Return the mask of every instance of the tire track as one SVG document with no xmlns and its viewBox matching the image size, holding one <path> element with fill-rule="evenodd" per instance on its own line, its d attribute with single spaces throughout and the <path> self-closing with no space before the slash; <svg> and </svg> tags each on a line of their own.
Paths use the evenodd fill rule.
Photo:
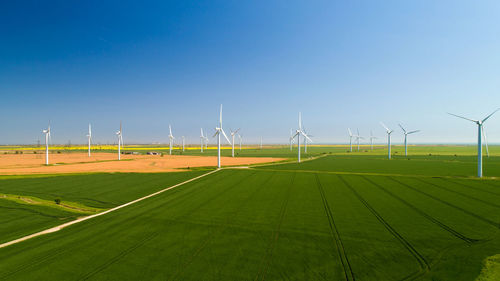
<svg viewBox="0 0 500 281">
<path fill-rule="evenodd" d="M 426 273 L 430 271 L 430 266 L 426 259 L 416 250 L 412 244 L 408 241 L 400 234 L 373 208 L 341 175 L 338 175 L 339 179 L 344 183 L 344 185 L 350 189 L 358 199 L 377 219 L 408 251 L 417 261 L 420 267 L 420 270 L 405 277 L 404 280 L 409 279 L 414 279 L 421 276 Z"/>
<path fill-rule="evenodd" d="M 77 280 L 87 280 L 93 276 L 101 272 L 113 264 L 122 259 L 127 255 L 135 250 L 139 248 L 157 236 L 158 234 L 159 233 L 155 232 L 151 234 L 142 239 L 130 247 L 129 247 L 118 254 L 103 264 L 99 266 L 79 279 Z"/>
<path fill-rule="evenodd" d="M 500 205 L 498 204 L 492 203 L 482 199 L 474 197 L 470 195 L 442 186 L 435 184 L 436 183 L 427 182 L 419 178 L 414 178 L 417 180 L 425 184 L 433 186 L 437 188 L 441 189 L 454 193 L 463 197 L 477 201 L 490 206 L 500 208 Z"/>
<path fill-rule="evenodd" d="M 344 245 L 334 219 L 330 206 L 328 202 L 323 188 L 317 173 L 315 173 L 316 184 L 318 188 L 329 224 L 332 236 L 335 242 L 338 254 L 341 261 L 344 272 L 345 279 L 348 281 L 354 281 L 355 279 L 354 273 L 353 271 L 347 255 L 345 249 Z"/>
<path fill-rule="evenodd" d="M 261 266 L 257 275 L 254 280 L 265 280 L 269 271 L 270 266 L 274 252 L 275 247 L 279 238 L 280 231 L 284 218 L 286 214 L 288 204 L 291 193 L 291 189 L 295 180 L 296 173 L 294 173 L 288 186 L 284 201 L 283 202 L 280 209 L 279 217 L 277 225 L 272 236 L 272 239 L 266 251 L 266 256 L 263 261 L 264 265 Z"/>
<path fill-rule="evenodd" d="M 500 198 L 500 193 L 498 193 L 491 191 L 486 190 L 476 187 L 464 184 L 460 182 L 458 182 L 448 179 L 443 178 L 443 180 L 465 187 L 476 190 L 482 192 L 497 196 L 499 196 Z M 487 182 L 486 184 L 488 184 Z"/>
<path fill-rule="evenodd" d="M 483 217 L 477 214 L 467 210 L 448 202 L 428 193 L 427 193 L 409 185 L 402 182 L 391 177 L 387 177 L 390 179 L 408 188 L 424 195 L 453 208 L 458 210 L 471 216 L 486 223 L 491 225 L 497 228 L 500 228 L 500 224 L 498 223 Z"/>
<path fill-rule="evenodd" d="M 470 238 L 464 235 L 452 228 L 448 226 L 432 216 L 423 211 L 414 205 L 388 190 L 365 176 L 360 176 L 365 180 L 383 191 L 389 195 L 396 199 L 428 220 L 446 231 L 447 231 L 456 237 L 470 244 L 475 243 L 482 240 Z"/>
</svg>

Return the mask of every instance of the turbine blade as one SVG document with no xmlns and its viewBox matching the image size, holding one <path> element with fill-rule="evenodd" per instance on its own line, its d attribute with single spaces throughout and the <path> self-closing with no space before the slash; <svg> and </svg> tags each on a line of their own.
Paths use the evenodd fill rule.
<svg viewBox="0 0 500 281">
<path fill-rule="evenodd" d="M 483 125 L 482 131 L 483 137 L 485 144 L 487 155 L 488 158 L 489 156 L 488 144 L 487 140 L 484 126 Z"/>
<path fill-rule="evenodd" d="M 385 128 L 388 133 L 391 131 L 383 122 L 380 122 L 381 125 Z"/>
<path fill-rule="evenodd" d="M 348 130 L 349 136 L 353 137 L 352 136 L 352 133 L 349 127 Z"/>
<path fill-rule="evenodd" d="M 479 121 L 477 120 L 470 119 L 459 115 L 458 115 L 451 113 L 447 113 L 447 114 L 460 118 L 476 123 Z M 487 118 L 489 118 L 488 116 Z"/>
<path fill-rule="evenodd" d="M 228 142 L 229 144 L 233 144 L 231 142 L 222 128 L 221 127 L 221 131 L 223 135 Z"/>
<path fill-rule="evenodd" d="M 406 134 L 406 131 L 401 124 L 398 124 L 401 129 L 402 129 L 405 134 Z"/>
<path fill-rule="evenodd" d="M 488 119 L 494 114 L 498 111 L 500 110 L 500 108 L 497 109 L 485 118 L 482 120 L 482 124 L 483 123 Z"/>
<path fill-rule="evenodd" d="M 421 131 L 419 130 L 413 130 L 415 131 L 411 131 L 406 134 L 411 134 L 416 133 Z"/>
<path fill-rule="evenodd" d="M 220 106 L 220 120 L 219 118 L 220 124 L 219 122 L 221 129 L 222 127 L 222 103 Z"/>
</svg>

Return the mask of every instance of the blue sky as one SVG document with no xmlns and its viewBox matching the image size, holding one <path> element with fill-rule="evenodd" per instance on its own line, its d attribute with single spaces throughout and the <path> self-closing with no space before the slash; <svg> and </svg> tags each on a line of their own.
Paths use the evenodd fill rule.
<svg viewBox="0 0 500 281">
<path fill-rule="evenodd" d="M 172 124 L 175 136 L 185 135 L 190 142 L 198 142 L 200 126 L 212 132 L 217 122 L 219 104 L 224 104 L 224 129 L 241 127 L 241 133 L 247 142 L 256 142 L 262 135 L 265 142 L 286 142 L 291 127 L 296 128 L 298 110 L 302 112 L 305 127 L 317 142 L 347 142 L 347 127 L 358 128 L 363 136 L 372 131 L 382 140 L 385 134 L 379 120 L 394 129 L 400 121 L 412 129 L 422 129 L 421 134 L 412 135 L 412 142 L 476 142 L 475 124 L 446 115 L 447 111 L 479 119 L 500 106 L 500 22 L 498 18 L 499 1 L 414 1 L 60 1 L 3 1 L 0 5 L 0 144 L 33 143 L 42 138 L 41 130 L 51 121 L 54 143 L 84 143 L 87 123 L 93 123 L 95 142 L 114 142 L 119 122 L 123 119 L 125 143 L 167 142 L 168 124 Z M 485 126 L 491 142 L 500 142 L 500 114 L 491 118 Z M 399 131 L 394 137 L 395 143 L 403 140 Z"/>
</svg>

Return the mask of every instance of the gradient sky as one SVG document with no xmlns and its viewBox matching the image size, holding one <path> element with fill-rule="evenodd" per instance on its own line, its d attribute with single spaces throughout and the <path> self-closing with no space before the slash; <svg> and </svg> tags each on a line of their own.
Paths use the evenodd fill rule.
<svg viewBox="0 0 500 281">
<path fill-rule="evenodd" d="M 168 123 L 172 124 L 175 137 L 185 135 L 189 142 L 198 142 L 200 126 L 212 132 L 218 120 L 218 105 L 224 104 L 224 129 L 241 127 L 241 133 L 247 142 L 256 142 L 262 135 L 265 142 L 287 142 L 290 128 L 297 128 L 297 112 L 302 110 L 304 125 L 318 143 L 347 141 L 347 127 L 358 128 L 365 137 L 371 131 L 383 141 L 386 134 L 379 121 L 395 129 L 400 121 L 412 129 L 422 129 L 421 134 L 412 135 L 411 141 L 421 143 L 476 142 L 475 124 L 445 114 L 451 112 L 480 119 L 500 106 L 500 1 L 235 1 L 2 1 L 0 8 L 0 144 L 31 144 L 44 139 L 41 131 L 51 120 L 54 143 L 84 143 L 88 122 L 93 123 L 95 142 L 115 142 L 115 132 L 123 119 L 125 143 L 168 142 Z M 500 142 L 500 113 L 485 124 L 490 143 Z M 393 138 L 395 143 L 403 140 L 399 129 Z"/>
</svg>

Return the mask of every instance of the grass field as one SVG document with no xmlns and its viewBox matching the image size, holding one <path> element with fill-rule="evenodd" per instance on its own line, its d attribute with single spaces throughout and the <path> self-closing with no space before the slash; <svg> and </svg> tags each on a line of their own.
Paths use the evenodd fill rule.
<svg viewBox="0 0 500 281">
<path fill-rule="evenodd" d="M 474 280 L 483 272 L 480 280 L 493 280 L 499 273 L 496 255 L 500 254 L 500 181 L 493 178 L 479 180 L 474 178 L 476 163 L 469 146 L 458 149 L 413 147 L 416 156 L 407 157 L 397 156 L 389 162 L 382 151 L 347 153 L 344 148 L 310 147 L 310 155 L 323 157 L 298 164 L 277 164 L 245 169 L 226 169 L 119 210 L 69 227 L 57 232 L 0 249 L 0 280 L 317 280 Z M 50 200 L 59 197 L 63 200 L 97 208 L 110 208 L 205 172 L 198 171 L 172 174 L 100 174 L 42 177 L 1 177 L 0 193 L 25 195 Z M 0 229 L 2 238 L 9 234 L 9 228 L 18 227 L 17 235 L 73 219 L 77 214 L 46 207 L 47 216 L 32 216 L 16 210 L 0 215 L 0 226 L 11 220 L 13 224 Z M 500 173 L 500 160 L 492 148 L 492 156 L 485 160 L 485 175 L 497 177 Z M 290 152 L 275 148 L 254 153 L 269 156 L 283 156 Z M 19 204 L 31 210 L 42 206 Z M 0 204 L 18 204 L 0 198 Z"/>
</svg>

